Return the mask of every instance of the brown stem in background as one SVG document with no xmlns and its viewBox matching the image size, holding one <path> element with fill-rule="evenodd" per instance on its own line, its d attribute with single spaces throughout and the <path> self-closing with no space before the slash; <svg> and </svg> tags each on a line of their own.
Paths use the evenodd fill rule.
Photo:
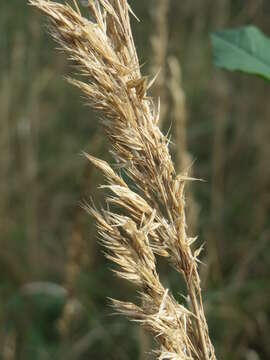
<svg viewBox="0 0 270 360">
<path fill-rule="evenodd" d="M 169 79 L 168 83 L 169 87 L 170 95 L 172 99 L 172 106 L 171 113 L 172 123 L 175 129 L 175 136 L 174 140 L 175 144 L 175 165 L 178 173 L 187 173 L 191 176 L 192 157 L 188 151 L 187 142 L 187 118 L 186 99 L 182 84 L 181 68 L 180 63 L 176 57 L 172 56 L 168 59 L 169 73 Z M 198 206 L 193 198 L 190 183 L 187 190 L 188 191 L 187 202 L 187 216 L 189 227 L 190 234 L 196 234 L 197 230 L 197 226 Z"/>
<path fill-rule="evenodd" d="M 149 10 L 151 10 L 153 29 L 152 34 L 150 39 L 151 45 L 151 52 L 150 73 L 154 76 L 158 75 L 154 84 L 151 90 L 151 95 L 156 99 L 160 98 L 160 111 L 159 125 L 161 129 L 166 117 L 167 108 L 166 93 L 166 60 L 168 45 L 168 15 L 170 4 L 170 0 L 155 0 L 155 5 Z"/>
<path fill-rule="evenodd" d="M 0 224 L 1 232 L 2 234 L 7 226 L 7 220 L 4 216 L 7 210 L 8 205 L 9 191 L 9 184 L 8 177 L 9 179 L 10 156 L 10 117 L 11 95 L 12 88 L 11 84 L 9 70 L 7 73 L 1 80 L 0 102 L 1 106 L 0 138 L 0 149 L 1 153 L 0 162 L 0 169 L 1 173 L 0 178 L 0 191 L 1 195 L 0 208 Z"/>
<path fill-rule="evenodd" d="M 4 243 L 5 236 L 3 236 L 9 228 L 10 203 L 9 202 L 11 191 L 10 179 L 12 166 L 12 141 L 14 141 L 14 134 L 16 131 L 16 124 L 12 113 L 14 101 L 16 101 L 17 90 L 20 85 L 20 80 L 19 75 L 21 72 L 24 54 L 24 48 L 21 39 L 21 34 L 17 33 L 15 37 L 14 44 L 11 53 L 11 61 L 9 67 L 5 68 L 5 72 L 2 76 L 0 86 L 1 121 L 0 122 L 0 150 L 1 154 L 0 159 L 0 192 L 1 196 L 0 203 L 0 229 L 2 234 L 1 239 L 1 246 L 5 247 L 9 245 Z"/>
<path fill-rule="evenodd" d="M 214 125 L 214 133 L 212 149 L 212 174 L 210 208 L 211 220 L 210 227 L 207 232 L 206 236 L 207 240 L 207 249 L 208 253 L 206 262 L 207 266 L 202 269 L 204 273 L 203 277 L 205 282 L 210 273 L 214 281 L 220 281 L 222 278 L 218 248 L 218 243 L 222 242 L 221 237 L 223 233 L 223 213 L 225 205 L 225 197 L 224 199 L 225 185 L 224 179 L 225 173 L 225 163 L 227 148 L 225 141 L 229 105 L 229 89 L 225 77 L 220 73 L 216 72 L 213 77 L 209 91 L 215 104 L 211 113 Z M 212 27 L 214 30 L 224 27 L 230 12 L 230 5 L 227 0 L 217 0 L 212 9 Z"/>
<path fill-rule="evenodd" d="M 34 280 L 38 279 L 42 270 L 42 246 L 40 242 L 39 215 L 39 195 L 40 191 L 38 178 L 39 164 L 37 159 L 38 155 L 39 135 L 42 125 L 39 121 L 40 117 L 40 106 L 42 99 L 41 97 L 42 93 L 51 79 L 52 73 L 46 68 L 42 71 L 38 68 L 38 60 L 37 56 L 39 49 L 41 31 L 40 18 L 36 15 L 32 20 L 30 29 L 31 29 L 32 42 L 31 46 L 32 50 L 27 55 L 28 65 L 31 70 L 31 77 L 32 85 L 29 91 L 26 95 L 26 104 L 23 113 L 19 115 L 16 123 L 20 146 L 22 161 L 22 175 L 26 191 L 24 198 L 26 231 L 28 244 L 28 260 L 31 273 L 30 280 Z M 21 75 L 24 71 L 24 58 L 22 60 L 19 71 Z M 25 39 L 22 37 L 21 41 L 25 49 L 24 43 Z M 23 81 L 20 87 L 22 91 Z"/>
<path fill-rule="evenodd" d="M 4 337 L 3 335 L 3 340 L 1 346 L 1 359 L 4 360 L 16 360 L 16 331 L 14 330 L 8 330 Z"/>
<path fill-rule="evenodd" d="M 40 270 L 41 255 L 40 251 L 39 224 L 39 218 L 38 213 L 39 209 L 38 204 L 39 189 L 37 176 L 38 172 L 37 151 L 40 113 L 39 114 L 40 92 L 40 83 L 35 79 L 28 95 L 27 104 L 27 108 L 25 117 L 20 119 L 25 130 L 23 132 L 21 137 L 24 160 L 24 176 L 26 187 L 28 189 L 25 199 L 25 210 L 27 235 L 29 246 L 28 252 L 30 268 L 31 268 L 32 278 L 36 278 Z M 31 53 L 29 61 L 31 71 L 34 76 L 38 73 L 37 55 L 40 38 L 40 22 L 36 16 L 32 22 L 31 29 L 33 40 L 33 49 Z"/>
<path fill-rule="evenodd" d="M 58 323 L 58 327 L 62 338 L 64 341 L 68 341 L 70 333 L 72 332 L 72 320 L 76 315 L 76 306 L 73 306 L 76 296 L 75 290 L 77 280 L 83 268 L 89 261 L 89 257 L 86 251 L 86 245 L 83 236 L 83 227 L 86 214 L 84 208 L 80 205 L 78 205 L 75 212 L 73 225 L 68 245 L 66 269 L 65 270 L 65 278 L 63 286 L 67 290 L 68 296 L 66 303 L 63 309 L 62 315 Z M 93 172 L 91 167 L 86 166 L 82 180 L 82 183 L 80 193 L 80 199 L 84 199 L 86 195 L 90 193 Z M 98 152 L 102 143 L 101 138 L 94 135 L 94 138 L 91 142 L 91 148 Z M 93 257 L 94 250 L 91 245 L 91 256 Z"/>
</svg>

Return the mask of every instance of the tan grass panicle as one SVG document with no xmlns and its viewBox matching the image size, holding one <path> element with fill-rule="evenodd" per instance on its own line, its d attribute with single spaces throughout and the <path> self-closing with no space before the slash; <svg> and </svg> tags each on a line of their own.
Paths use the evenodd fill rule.
<svg viewBox="0 0 270 360">
<path fill-rule="evenodd" d="M 36 6 L 48 16 L 50 21 L 50 32 L 71 61 L 76 64 L 83 80 L 68 80 L 78 87 L 95 109 L 101 111 L 105 130 L 111 144 L 111 152 L 114 158 L 116 171 L 105 162 L 88 155 L 88 159 L 104 173 L 111 195 L 107 197 L 108 209 L 100 211 L 89 207 L 89 212 L 95 217 L 103 243 L 107 250 L 107 257 L 118 265 L 117 274 L 138 286 L 141 299 L 140 305 L 113 300 L 113 304 L 119 311 L 136 320 L 153 333 L 159 345 L 159 359 L 215 359 L 214 350 L 210 340 L 202 303 L 200 283 L 197 267 L 197 258 L 201 249 L 192 250 L 191 246 L 196 240 L 188 237 L 186 230 L 184 187 L 189 178 L 186 174 L 177 175 L 168 149 L 169 139 L 161 133 L 158 124 L 160 110 L 146 93 L 150 85 L 147 77 L 142 76 L 137 54 L 132 35 L 129 17 L 131 10 L 126 0 L 89 0 L 87 4 L 89 18 L 83 17 L 75 0 L 76 7 L 45 0 L 30 0 L 30 4 Z M 186 284 L 187 293 L 182 305 L 177 303 L 168 289 L 164 288 L 159 279 L 156 267 L 156 254 L 166 257 L 183 278 Z M 130 188 L 120 175 L 124 172 L 132 185 Z"/>
</svg>

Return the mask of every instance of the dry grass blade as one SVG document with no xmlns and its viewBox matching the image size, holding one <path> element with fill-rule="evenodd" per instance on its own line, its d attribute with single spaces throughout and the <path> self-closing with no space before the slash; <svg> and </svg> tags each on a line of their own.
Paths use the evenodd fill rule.
<svg viewBox="0 0 270 360">
<path fill-rule="evenodd" d="M 136 284 L 140 288 L 141 305 L 113 301 L 114 306 L 121 312 L 138 321 L 153 333 L 160 345 L 159 359 L 215 359 L 213 347 L 209 338 L 201 297 L 200 281 L 197 269 L 197 258 L 199 250 L 192 251 L 191 244 L 195 241 L 187 236 L 186 229 L 184 189 L 185 183 L 189 178 L 185 175 L 176 175 L 168 148 L 169 139 L 162 134 L 158 126 L 159 112 L 155 107 L 152 99 L 147 96 L 147 79 L 141 75 L 140 68 L 130 26 L 129 15 L 129 6 L 126 0 L 99 0 L 87 2 L 91 20 L 84 18 L 76 8 L 50 1 L 40 0 L 31 0 L 30 3 L 40 9 L 49 17 L 53 36 L 79 69 L 84 81 L 70 80 L 73 84 L 80 88 L 95 109 L 102 111 L 104 128 L 111 143 L 112 151 L 116 164 L 129 178 L 133 185 L 130 189 L 122 178 L 107 163 L 89 156 L 89 160 L 105 173 L 112 195 L 107 198 L 109 210 L 99 212 L 91 208 L 87 209 L 96 219 L 103 243 L 107 250 L 107 257 L 118 265 L 117 275 Z M 156 253 L 166 257 L 185 280 L 190 301 L 190 309 L 184 304 L 178 304 L 169 292 L 161 284 L 156 268 Z"/>
</svg>

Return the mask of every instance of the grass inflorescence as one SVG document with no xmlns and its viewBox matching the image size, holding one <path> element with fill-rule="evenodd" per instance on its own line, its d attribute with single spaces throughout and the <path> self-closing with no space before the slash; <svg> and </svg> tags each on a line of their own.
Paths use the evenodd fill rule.
<svg viewBox="0 0 270 360">
<path fill-rule="evenodd" d="M 79 88 L 94 108 L 101 112 L 103 125 L 111 146 L 111 153 L 114 159 L 115 167 L 90 155 L 86 155 L 90 162 L 102 171 L 106 179 L 105 187 L 112 193 L 107 198 L 107 208 L 100 211 L 90 206 L 86 208 L 96 220 L 102 242 L 107 251 L 107 257 L 117 265 L 116 274 L 139 287 L 140 304 L 112 300 L 114 307 L 120 312 L 137 321 L 154 335 L 159 345 L 159 359 L 215 359 L 214 350 L 210 340 L 202 302 L 200 282 L 197 265 L 201 248 L 191 249 L 196 239 L 188 237 L 185 213 L 185 183 L 191 179 L 185 174 L 177 174 L 169 152 L 169 139 L 163 135 L 158 126 L 160 109 L 147 93 L 153 82 L 142 76 L 130 25 L 130 17 L 131 10 L 126 0 L 90 0 L 84 4 L 89 12 L 89 18 L 82 16 L 77 2 L 73 0 L 73 6 L 45 0 L 30 0 L 30 4 L 36 6 L 49 17 L 51 34 L 73 62 L 82 76 L 82 80 L 68 79 L 71 83 Z M 176 301 L 169 290 L 162 285 L 156 266 L 157 256 L 165 257 L 184 279 L 186 286 L 185 301 L 181 304 Z M 128 181 L 122 179 L 120 170 L 124 172 Z"/>
</svg>

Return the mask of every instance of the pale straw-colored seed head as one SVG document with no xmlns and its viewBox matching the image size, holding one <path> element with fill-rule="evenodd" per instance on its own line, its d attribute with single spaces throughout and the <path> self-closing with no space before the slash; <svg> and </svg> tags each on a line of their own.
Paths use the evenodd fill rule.
<svg viewBox="0 0 270 360">
<path fill-rule="evenodd" d="M 186 174 L 176 175 L 168 147 L 169 139 L 162 134 L 157 124 L 160 111 L 147 94 L 149 86 L 148 78 L 142 76 L 132 35 L 129 17 L 131 10 L 126 0 L 99 0 L 83 2 L 89 12 L 89 18 L 83 17 L 75 0 L 74 7 L 45 0 L 30 0 L 30 4 L 36 6 L 48 16 L 50 21 L 50 32 L 76 66 L 81 75 L 81 80 L 68 80 L 83 91 L 87 101 L 91 103 L 94 108 L 102 113 L 104 127 L 111 144 L 111 150 L 115 163 L 115 169 L 121 169 L 129 180 L 128 184 L 111 166 L 87 154 L 88 159 L 104 173 L 111 195 L 107 197 L 108 208 L 100 212 L 90 207 L 86 208 L 96 220 L 103 244 L 107 250 L 107 257 L 117 265 L 116 273 L 121 277 L 137 285 L 141 296 L 141 303 L 137 305 L 113 300 L 113 305 L 121 312 L 140 323 L 153 333 L 159 345 L 159 359 L 215 359 L 213 347 L 209 338 L 202 302 L 199 276 L 197 269 L 197 258 L 200 250 L 192 251 L 191 245 L 194 240 L 189 238 L 186 233 L 184 186 L 186 181 L 190 180 Z M 190 302 L 177 303 L 168 289 L 164 288 L 160 281 L 156 267 L 156 254 L 166 257 L 179 273 L 183 276 Z"/>
</svg>

